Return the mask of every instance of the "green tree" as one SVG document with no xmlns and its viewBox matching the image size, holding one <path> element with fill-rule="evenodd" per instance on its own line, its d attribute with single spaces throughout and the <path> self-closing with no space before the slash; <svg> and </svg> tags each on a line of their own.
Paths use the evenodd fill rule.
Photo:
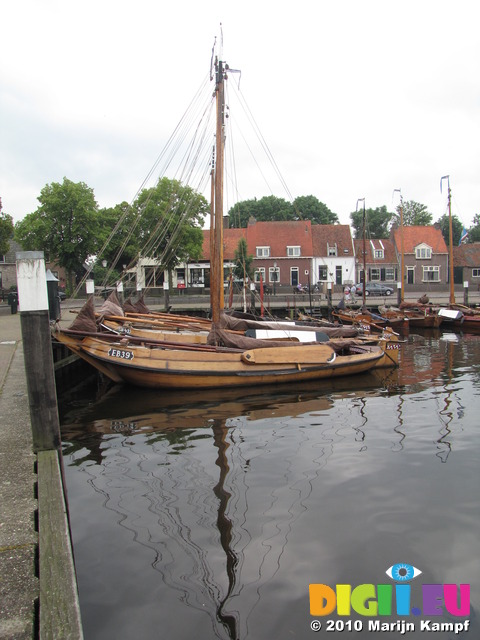
<svg viewBox="0 0 480 640">
<path fill-rule="evenodd" d="M 469 229 L 467 243 L 480 242 L 480 214 L 475 214 L 473 221 L 473 225 Z"/>
<path fill-rule="evenodd" d="M 257 206 L 258 202 L 255 198 L 250 200 L 247 200 L 238 202 L 233 206 L 230 209 L 228 213 L 229 219 L 229 228 L 245 228 L 248 226 L 248 222 L 251 216 L 258 220 Z"/>
<path fill-rule="evenodd" d="M 295 209 L 292 204 L 283 199 L 272 195 L 263 197 L 257 201 L 257 199 L 239 202 L 230 209 L 229 214 L 229 226 L 232 228 L 247 228 L 250 217 L 254 218 L 258 221 L 268 221 L 291 220 L 296 219 Z"/>
<path fill-rule="evenodd" d="M 253 279 L 253 255 L 248 254 L 247 242 L 245 238 L 241 238 L 239 241 L 234 253 L 235 266 L 233 270 L 235 277 L 243 279 L 246 277 Z"/>
<path fill-rule="evenodd" d="M 394 214 L 387 211 L 385 204 L 384 206 L 365 210 L 365 225 L 367 238 L 384 238 L 388 237 L 389 233 L 390 224 Z M 363 230 L 364 226 L 363 217 L 363 209 L 350 213 L 351 224 L 355 238 L 359 239 L 363 237 Z"/>
<path fill-rule="evenodd" d="M 209 211 L 209 205 L 204 197 L 187 186 L 183 186 L 179 181 L 162 178 L 154 188 L 146 189 L 141 192 L 133 206 L 135 213 L 139 218 L 135 233 L 139 255 L 160 258 L 163 268 L 170 272 L 178 263 L 190 258 L 196 260 L 200 258 L 203 244 L 203 233 L 202 228 L 205 217 Z"/>
<path fill-rule="evenodd" d="M 2 202 L 0 198 L 0 255 L 6 254 L 9 249 L 11 239 L 12 239 L 14 231 L 13 218 L 7 214 L 2 211 Z"/>
<path fill-rule="evenodd" d="M 314 224 L 334 224 L 339 222 L 338 216 L 329 209 L 325 204 L 320 201 L 313 194 L 308 196 L 300 196 L 295 199 L 293 203 L 293 208 L 296 213 L 296 217 L 303 220 L 308 219 Z"/>
<path fill-rule="evenodd" d="M 444 214 L 435 224 L 436 227 L 440 228 L 447 247 L 449 246 L 450 237 L 449 222 L 449 214 Z M 453 246 L 457 246 L 459 244 L 463 228 L 463 224 L 456 215 L 452 215 L 452 224 Z"/>
<path fill-rule="evenodd" d="M 409 201 L 403 202 L 403 226 L 427 226 L 431 225 L 433 216 L 428 211 L 426 206 L 413 200 Z M 399 227 L 400 223 L 400 205 L 398 205 L 394 217 L 394 221 Z"/>
<path fill-rule="evenodd" d="M 135 233 L 135 213 L 132 207 L 125 201 L 113 207 L 101 209 L 98 214 L 99 221 L 97 237 L 96 258 L 92 273 L 93 278 L 95 282 L 107 284 L 120 279 L 125 265 L 129 266 L 138 253 L 138 244 Z M 106 267 L 101 266 L 105 260 Z"/>
<path fill-rule="evenodd" d="M 72 291 L 74 287 L 74 276 L 82 273 L 84 263 L 97 247 L 98 221 L 98 207 L 92 189 L 82 182 L 76 183 L 64 178 L 63 183 L 52 183 L 43 188 L 39 197 L 40 207 L 15 225 L 15 237 L 25 250 L 43 250 L 51 261 L 55 261 L 67 271 L 67 290 Z"/>
</svg>

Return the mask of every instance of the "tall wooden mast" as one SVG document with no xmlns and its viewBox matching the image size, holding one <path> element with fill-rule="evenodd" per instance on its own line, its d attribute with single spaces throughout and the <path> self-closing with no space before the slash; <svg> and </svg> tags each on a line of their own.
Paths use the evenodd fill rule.
<svg viewBox="0 0 480 640">
<path fill-rule="evenodd" d="M 224 306 L 223 275 L 223 174 L 224 152 L 224 113 L 225 93 L 224 89 L 225 75 L 223 62 L 216 59 L 216 146 L 214 180 L 214 203 L 213 228 L 210 232 L 214 234 L 213 251 L 211 258 L 211 286 L 212 320 L 217 323 L 220 318 L 220 313 Z"/>
<path fill-rule="evenodd" d="M 454 283 L 454 275 L 453 252 L 453 228 L 451 210 L 451 192 L 449 179 L 449 175 L 441 177 L 440 187 L 442 191 L 442 181 L 447 178 L 448 190 L 448 200 L 449 222 L 449 275 L 450 295 L 449 300 L 450 304 L 455 304 Z"/>
<path fill-rule="evenodd" d="M 365 198 L 357 199 L 357 206 L 356 210 L 358 211 L 358 203 L 363 201 L 363 215 L 362 219 L 363 225 L 363 241 L 362 245 L 363 261 L 363 283 L 362 294 L 363 306 L 367 305 L 366 304 L 366 286 L 367 282 L 366 259 L 366 221 L 365 202 Z"/>
<path fill-rule="evenodd" d="M 404 260 L 405 262 L 404 253 L 404 236 L 403 213 L 403 197 L 400 189 L 395 189 L 394 192 L 399 192 L 400 196 L 400 204 L 399 208 L 400 214 L 400 231 L 401 253 L 401 260 L 400 279 L 401 283 L 400 292 L 400 303 L 404 301 L 405 274 L 405 269 Z"/>
</svg>

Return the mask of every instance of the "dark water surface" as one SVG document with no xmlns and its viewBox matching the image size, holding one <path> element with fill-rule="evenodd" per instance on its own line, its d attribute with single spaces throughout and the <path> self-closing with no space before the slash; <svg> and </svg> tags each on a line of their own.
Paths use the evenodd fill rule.
<svg viewBox="0 0 480 640">
<path fill-rule="evenodd" d="M 408 336 L 399 369 L 308 386 L 194 393 L 150 392 L 117 386 L 104 394 L 96 385 L 74 392 L 75 402 L 61 397 L 64 459 L 85 640 L 248 638 L 254 640 L 333 637 L 479 638 L 480 592 L 480 337 L 437 333 Z M 396 563 L 406 563 L 423 572 L 412 584 L 412 606 L 421 607 L 420 584 L 471 584 L 470 629 L 464 634 L 419 628 L 424 615 L 398 616 L 394 598 L 390 617 L 345 616 L 341 621 L 361 620 L 362 630 L 327 631 L 327 619 L 338 620 L 333 613 L 323 618 L 310 616 L 309 584 L 392 584 L 385 572 Z M 368 630 L 369 620 L 412 623 L 415 629 Z M 447 613 L 429 619 L 444 623 L 464 621 Z M 309 626 L 318 618 L 323 629 L 315 634 Z"/>
</svg>

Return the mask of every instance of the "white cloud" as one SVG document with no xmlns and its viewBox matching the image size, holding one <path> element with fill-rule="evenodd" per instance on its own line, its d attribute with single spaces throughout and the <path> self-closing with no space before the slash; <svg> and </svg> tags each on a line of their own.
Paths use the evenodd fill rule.
<svg viewBox="0 0 480 640">
<path fill-rule="evenodd" d="M 209 69 L 211 48 L 223 22 L 225 60 L 242 71 L 240 88 L 293 196 L 314 194 L 346 223 L 358 197 L 366 197 L 367 208 L 385 205 L 393 210 L 392 192 L 401 187 L 404 198 L 425 204 L 436 219 L 445 212 L 445 194 L 440 194 L 440 176 L 450 174 L 455 212 L 468 226 L 480 208 L 480 126 L 478 122 L 480 45 L 474 0 L 452 4 L 443 0 L 404 1 L 400 4 L 377 0 L 328 2 L 324 0 L 301 0 L 297 3 L 247 0 L 241 3 L 187 1 L 170 6 L 148 0 L 133 3 L 108 1 L 17 0 L 1 7 L 2 51 L 0 114 L 0 193 L 5 211 L 18 220 L 37 208 L 37 198 L 44 185 L 67 178 L 88 183 L 101 207 L 131 200 Z M 263 180 L 254 179 L 252 160 L 243 155 L 245 181 L 237 186 L 242 199 L 269 194 Z M 286 198 L 286 194 L 272 184 L 275 195 Z"/>
</svg>

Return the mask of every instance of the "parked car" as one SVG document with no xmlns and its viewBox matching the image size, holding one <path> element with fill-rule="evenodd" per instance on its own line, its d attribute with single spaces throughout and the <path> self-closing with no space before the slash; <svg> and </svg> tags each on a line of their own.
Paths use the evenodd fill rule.
<svg viewBox="0 0 480 640">
<path fill-rule="evenodd" d="M 393 294 L 395 290 L 393 286 L 382 283 L 375 282 L 371 282 L 366 284 L 365 293 L 366 296 L 389 296 Z M 363 283 L 356 284 L 356 296 L 363 296 Z"/>
</svg>

